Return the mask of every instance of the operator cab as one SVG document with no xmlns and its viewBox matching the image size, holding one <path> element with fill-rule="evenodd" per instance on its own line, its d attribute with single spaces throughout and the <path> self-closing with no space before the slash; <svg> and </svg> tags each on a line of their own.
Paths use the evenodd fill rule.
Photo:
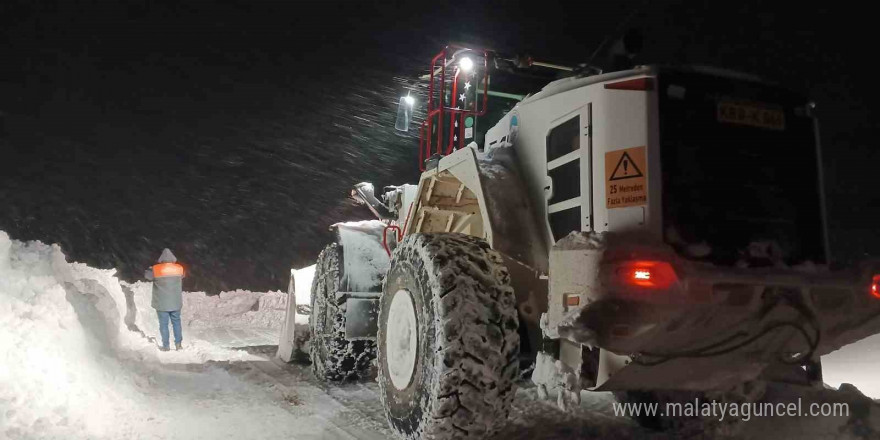
<svg viewBox="0 0 880 440">
<path fill-rule="evenodd" d="M 818 141 L 812 105 L 804 96 L 751 75 L 704 67 L 643 66 L 604 74 L 587 65 L 574 68 L 536 61 L 528 57 L 509 57 L 490 51 L 448 46 L 433 58 L 427 79 L 426 116 L 420 124 L 419 162 L 421 171 L 435 167 L 439 158 L 475 143 L 479 151 L 490 153 L 493 149 L 513 147 L 531 200 L 543 200 L 536 219 L 545 226 L 545 241 L 549 247 L 572 231 L 632 233 L 672 247 L 682 258 L 729 266 L 752 267 L 828 262 Z M 415 98 L 407 94 L 400 102 L 397 129 L 408 130 Z"/>
<path fill-rule="evenodd" d="M 811 262 L 819 264 L 828 262 L 822 201 L 819 151 L 811 103 L 803 96 L 748 75 L 707 68 L 640 67 L 631 70 L 587 77 L 569 77 L 551 83 L 518 104 L 486 134 L 486 151 L 512 146 L 518 155 L 533 198 L 547 202 L 538 208 L 545 222 L 550 246 L 572 231 L 627 232 L 650 237 L 674 248 L 681 257 L 723 265 L 751 267 Z"/>
</svg>

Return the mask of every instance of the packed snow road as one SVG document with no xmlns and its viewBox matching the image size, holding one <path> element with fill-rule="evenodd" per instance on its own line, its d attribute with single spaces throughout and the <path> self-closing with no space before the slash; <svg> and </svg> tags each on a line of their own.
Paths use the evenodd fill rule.
<svg viewBox="0 0 880 440">
<path fill-rule="evenodd" d="M 274 357 L 285 293 L 228 292 L 215 297 L 189 292 L 184 299 L 184 351 L 159 352 L 156 346 L 157 324 L 154 312 L 149 307 L 149 285 L 119 283 L 112 270 L 100 270 L 67 261 L 59 248 L 37 242 L 19 243 L 0 233 L 0 439 L 72 438 L 76 439 L 390 439 L 375 381 L 327 387 L 316 381 L 308 365 L 284 363 Z M 571 413 L 560 412 L 553 401 L 537 400 L 535 389 L 522 382 L 509 422 L 497 439 L 616 438 L 673 438 L 666 434 L 648 431 L 614 412 L 614 398 L 608 393 L 584 394 L 582 404 Z M 772 389 L 769 400 L 788 404 L 795 401 L 849 403 L 849 417 L 802 417 L 754 418 L 746 425 L 742 438 L 841 438 L 880 439 L 880 406 L 855 391 L 799 390 L 781 387 Z"/>
<path fill-rule="evenodd" d="M 266 346 L 247 350 L 262 359 L 221 364 L 231 374 L 266 390 L 269 394 L 279 392 L 292 398 L 297 409 L 307 413 L 311 408 L 311 417 L 323 420 L 321 438 L 348 439 L 368 439 L 393 437 L 386 426 L 384 414 L 379 399 L 378 386 L 373 382 L 328 386 L 316 382 L 308 366 L 284 363 L 274 357 L 275 346 Z M 507 440 L 520 439 L 618 439 L 673 439 L 677 436 L 645 430 L 629 419 L 615 414 L 613 405 L 615 401 L 611 393 L 584 393 L 581 405 L 569 414 L 560 411 L 553 400 L 541 400 L 533 387 L 524 382 L 517 394 L 509 422 L 495 438 Z M 802 404 L 833 402 L 849 404 L 852 413 L 851 417 L 754 418 L 747 423 L 739 438 L 748 439 L 880 439 L 880 406 L 857 392 L 851 391 L 798 389 L 783 387 L 773 387 L 768 394 L 768 402 L 788 404 L 802 398 Z M 302 438 L 293 434 L 292 438 Z"/>
</svg>

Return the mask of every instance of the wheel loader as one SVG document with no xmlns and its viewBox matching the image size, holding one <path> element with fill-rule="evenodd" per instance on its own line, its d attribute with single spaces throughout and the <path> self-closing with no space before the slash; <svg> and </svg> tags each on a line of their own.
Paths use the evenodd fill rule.
<svg viewBox="0 0 880 440">
<path fill-rule="evenodd" d="M 299 313 L 308 314 L 311 337 L 307 347 L 316 377 L 332 382 L 376 376 L 390 428 L 404 439 L 485 438 L 505 423 L 518 385 L 535 386 L 540 395 L 554 394 L 561 408 L 577 404 L 582 392 L 611 391 L 621 400 L 660 402 L 691 395 L 758 400 L 763 382 L 778 381 L 807 385 L 822 384 L 820 356 L 880 331 L 880 266 L 869 261 L 850 268 L 833 266 L 826 225 L 822 164 L 815 105 L 801 94 L 754 76 L 710 67 L 642 66 L 607 73 L 588 66 L 569 67 L 450 45 L 433 58 L 427 76 L 427 95 L 401 98 L 397 129 L 409 130 L 415 98 L 426 100 L 425 120 L 418 123 L 420 180 L 416 184 L 387 187 L 379 195 L 371 183 L 356 184 L 351 195 L 368 207 L 378 219 L 332 225 L 337 239 L 321 252 L 316 265 L 309 304 L 298 304 Z M 523 96 L 501 89 L 504 75 L 547 78 L 553 77 L 541 88 Z"/>
</svg>

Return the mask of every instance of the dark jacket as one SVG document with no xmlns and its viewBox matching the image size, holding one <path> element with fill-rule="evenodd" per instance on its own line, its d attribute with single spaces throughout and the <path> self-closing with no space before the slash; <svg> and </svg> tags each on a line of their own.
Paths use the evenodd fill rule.
<svg viewBox="0 0 880 440">
<path fill-rule="evenodd" d="M 146 270 L 145 274 L 146 280 L 153 280 L 152 293 L 152 307 L 158 311 L 176 311 L 182 309 L 182 280 L 185 275 L 183 267 L 176 263 L 177 259 L 169 249 L 165 249 L 159 259 L 157 264 Z"/>
</svg>

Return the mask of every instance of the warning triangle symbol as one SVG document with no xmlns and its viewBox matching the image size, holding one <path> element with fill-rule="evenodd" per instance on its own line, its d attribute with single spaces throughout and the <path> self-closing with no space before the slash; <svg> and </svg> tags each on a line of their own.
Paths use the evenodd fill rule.
<svg viewBox="0 0 880 440">
<path fill-rule="evenodd" d="M 625 179 L 643 177 L 643 174 L 630 157 L 628 153 L 624 152 L 617 164 L 609 180 L 610 181 L 621 180 Z"/>
</svg>

